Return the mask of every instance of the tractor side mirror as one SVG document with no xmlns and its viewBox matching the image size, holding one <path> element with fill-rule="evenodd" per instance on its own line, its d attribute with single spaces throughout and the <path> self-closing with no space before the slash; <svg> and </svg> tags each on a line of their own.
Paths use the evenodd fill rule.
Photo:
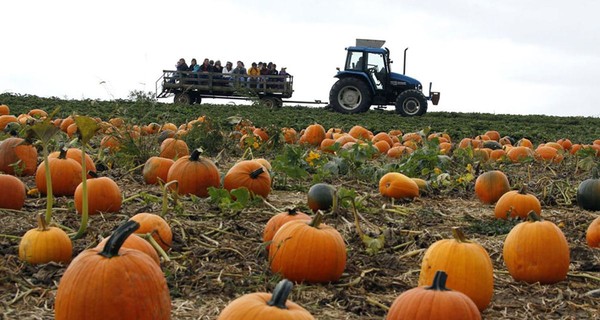
<svg viewBox="0 0 600 320">
<path fill-rule="evenodd" d="M 338 68 L 337 66 L 336 69 L 339 73 L 340 69 L 339 66 Z"/>
</svg>

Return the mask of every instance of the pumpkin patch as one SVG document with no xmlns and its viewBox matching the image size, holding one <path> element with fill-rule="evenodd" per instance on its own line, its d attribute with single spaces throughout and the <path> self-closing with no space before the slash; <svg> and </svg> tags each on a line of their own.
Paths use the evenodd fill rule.
<svg viewBox="0 0 600 320">
<path fill-rule="evenodd" d="M 0 137 L 0 141 L 18 137 L 36 150 L 35 165 L 44 164 L 45 155 L 65 143 L 67 150 L 85 150 L 71 158 L 87 169 L 78 169 L 78 179 L 86 178 L 90 217 L 78 216 L 83 205 L 77 194 L 47 198 L 33 176 L 23 174 L 24 161 L 13 162 L 14 175 L 2 174 L 15 183 L 0 187 L 0 200 L 9 190 L 17 205 L 0 209 L 3 228 L 0 236 L 1 264 L 6 276 L 0 292 L 6 318 L 62 318 L 70 312 L 92 312 L 104 318 L 118 315 L 133 318 L 132 309 L 145 304 L 142 318 L 209 319 L 274 315 L 277 320 L 289 315 L 310 319 L 396 319 L 405 308 L 437 317 L 436 303 L 414 299 L 412 287 L 454 297 L 442 306 L 442 318 L 591 318 L 596 314 L 598 281 L 597 212 L 579 206 L 595 200 L 576 196 L 578 187 L 592 177 L 600 159 L 592 145 L 600 136 L 592 119 L 576 119 L 567 131 L 546 129 L 563 120 L 504 115 L 469 115 L 432 112 L 424 118 L 404 119 L 380 110 L 346 118 L 314 108 L 285 107 L 267 112 L 256 106 L 180 105 L 119 102 L 106 109 L 103 101 L 60 101 L 61 109 L 55 113 L 53 104 L 1 101 L 17 119 Z M 19 259 L 18 250 L 21 240 L 31 245 L 25 252 L 38 254 L 25 234 L 34 226 L 37 213 L 46 211 L 46 228 L 61 229 L 72 242 L 69 258 L 53 258 L 48 262 Z M 524 221 L 532 225 L 552 222 L 564 236 L 537 235 L 538 230 L 513 235 L 520 227 L 522 211 L 537 211 L 538 203 L 545 221 Z M 199 150 L 173 160 L 159 157 L 162 143 L 171 137 Z M 122 245 L 112 241 L 111 233 L 129 219 L 141 225 Z M 95 165 L 98 176 L 111 180 L 118 188 L 115 198 L 106 193 L 108 183 L 96 190 L 93 175 L 86 172 Z M 28 135 L 30 127 L 43 122 L 44 117 L 56 132 L 42 145 L 46 131 Z M 540 145 L 555 150 L 562 160 L 539 158 Z M 514 162 L 507 154 L 521 141 L 526 155 Z M 118 289 L 102 299 L 91 297 L 104 290 L 103 283 Z M 119 146 L 109 151 L 101 145 L 105 137 L 113 137 Z M 128 284 L 148 268 L 155 270 L 140 284 Z M 496 202 L 480 200 L 478 192 L 492 199 L 498 185 L 503 192 Z M 99 278 L 101 265 L 113 266 L 118 268 Z M 38 251 L 40 255 L 51 255 L 51 240 Z M 503 173 L 479 183 L 477 178 L 496 171 Z M 77 262 L 89 254 L 88 272 Z M 53 182 L 62 183 L 67 174 L 51 176 Z M 447 278 L 434 280 L 436 271 L 443 271 Z M 297 286 L 292 291 L 288 282 L 277 285 L 284 277 Z M 517 121 L 527 121 L 528 127 L 508 125 Z M 545 130 L 536 131 L 539 121 L 545 122 Z M 239 145 L 242 135 L 248 136 L 248 144 Z M 35 105 L 37 110 L 30 114 L 25 105 Z M 394 302 L 406 294 L 412 301 Z M 540 270 L 544 265 L 554 265 L 552 271 Z M 522 241 L 510 249 L 510 240 Z M 120 258 L 137 256 L 131 263 Z M 186 167 L 169 175 L 175 166 Z M 109 301 L 111 306 L 101 305 L 97 300 Z M 110 206 L 98 210 L 96 203 Z M 90 227 L 78 231 L 85 221 Z M 61 158 L 59 151 L 50 163 Z M 539 253 L 529 246 L 544 248 Z"/>
</svg>

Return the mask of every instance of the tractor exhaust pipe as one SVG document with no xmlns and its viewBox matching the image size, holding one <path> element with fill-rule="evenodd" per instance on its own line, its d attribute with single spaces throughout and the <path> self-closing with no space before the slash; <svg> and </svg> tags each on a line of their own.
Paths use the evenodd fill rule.
<svg viewBox="0 0 600 320">
<path fill-rule="evenodd" d="M 403 75 L 405 75 L 406 65 L 406 56 L 407 50 L 410 48 L 406 47 L 404 51 L 404 55 L 403 68 Z"/>
</svg>

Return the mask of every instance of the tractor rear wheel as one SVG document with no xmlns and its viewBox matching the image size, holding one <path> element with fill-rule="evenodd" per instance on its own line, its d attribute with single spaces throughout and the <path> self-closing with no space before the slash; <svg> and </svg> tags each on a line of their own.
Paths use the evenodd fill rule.
<svg viewBox="0 0 600 320">
<path fill-rule="evenodd" d="M 269 109 L 278 109 L 282 107 L 283 103 L 281 99 L 276 97 L 264 97 L 260 99 L 260 103 Z"/>
<path fill-rule="evenodd" d="M 179 92 L 181 93 L 177 93 L 174 98 L 174 103 L 177 104 L 191 104 L 191 98 L 189 94 L 184 92 Z"/>
<path fill-rule="evenodd" d="M 348 114 L 360 113 L 368 111 L 371 105 L 372 95 L 371 91 L 367 84 L 363 80 L 355 78 L 341 78 L 331 87 L 329 99 L 331 107 L 338 112 Z"/>
<path fill-rule="evenodd" d="M 421 91 L 415 90 L 406 90 L 399 95 L 396 101 L 396 112 L 404 116 L 421 116 L 425 114 L 427 110 L 427 100 Z"/>
</svg>

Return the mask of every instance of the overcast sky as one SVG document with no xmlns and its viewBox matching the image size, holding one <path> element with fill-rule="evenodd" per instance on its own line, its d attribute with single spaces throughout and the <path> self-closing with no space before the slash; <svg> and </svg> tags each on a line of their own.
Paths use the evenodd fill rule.
<svg viewBox="0 0 600 320">
<path fill-rule="evenodd" d="M 226 0 L 188 1 L 39 1 L 18 0 L 1 2 L 3 47 L 0 56 L 0 91 L 75 99 L 99 99 L 126 98 L 131 90 L 154 91 L 156 82 L 164 69 L 172 69 L 179 58 L 218 59 L 223 62 L 241 60 L 248 64 L 254 61 L 272 61 L 294 75 L 294 100 L 327 100 L 337 67 L 343 67 L 346 47 L 354 44 L 356 38 L 384 39 L 395 61 L 393 71 L 402 72 L 402 51 L 408 46 L 407 74 L 421 81 L 426 89 L 431 80 L 434 90 L 441 91 L 440 105 L 430 107 L 429 111 L 446 111 L 525 114 L 600 116 L 597 98 L 600 89 L 600 18 L 600 1 L 587 0 L 487 1 L 468 0 L 444 1 L 347 0 L 339 1 Z"/>
</svg>

